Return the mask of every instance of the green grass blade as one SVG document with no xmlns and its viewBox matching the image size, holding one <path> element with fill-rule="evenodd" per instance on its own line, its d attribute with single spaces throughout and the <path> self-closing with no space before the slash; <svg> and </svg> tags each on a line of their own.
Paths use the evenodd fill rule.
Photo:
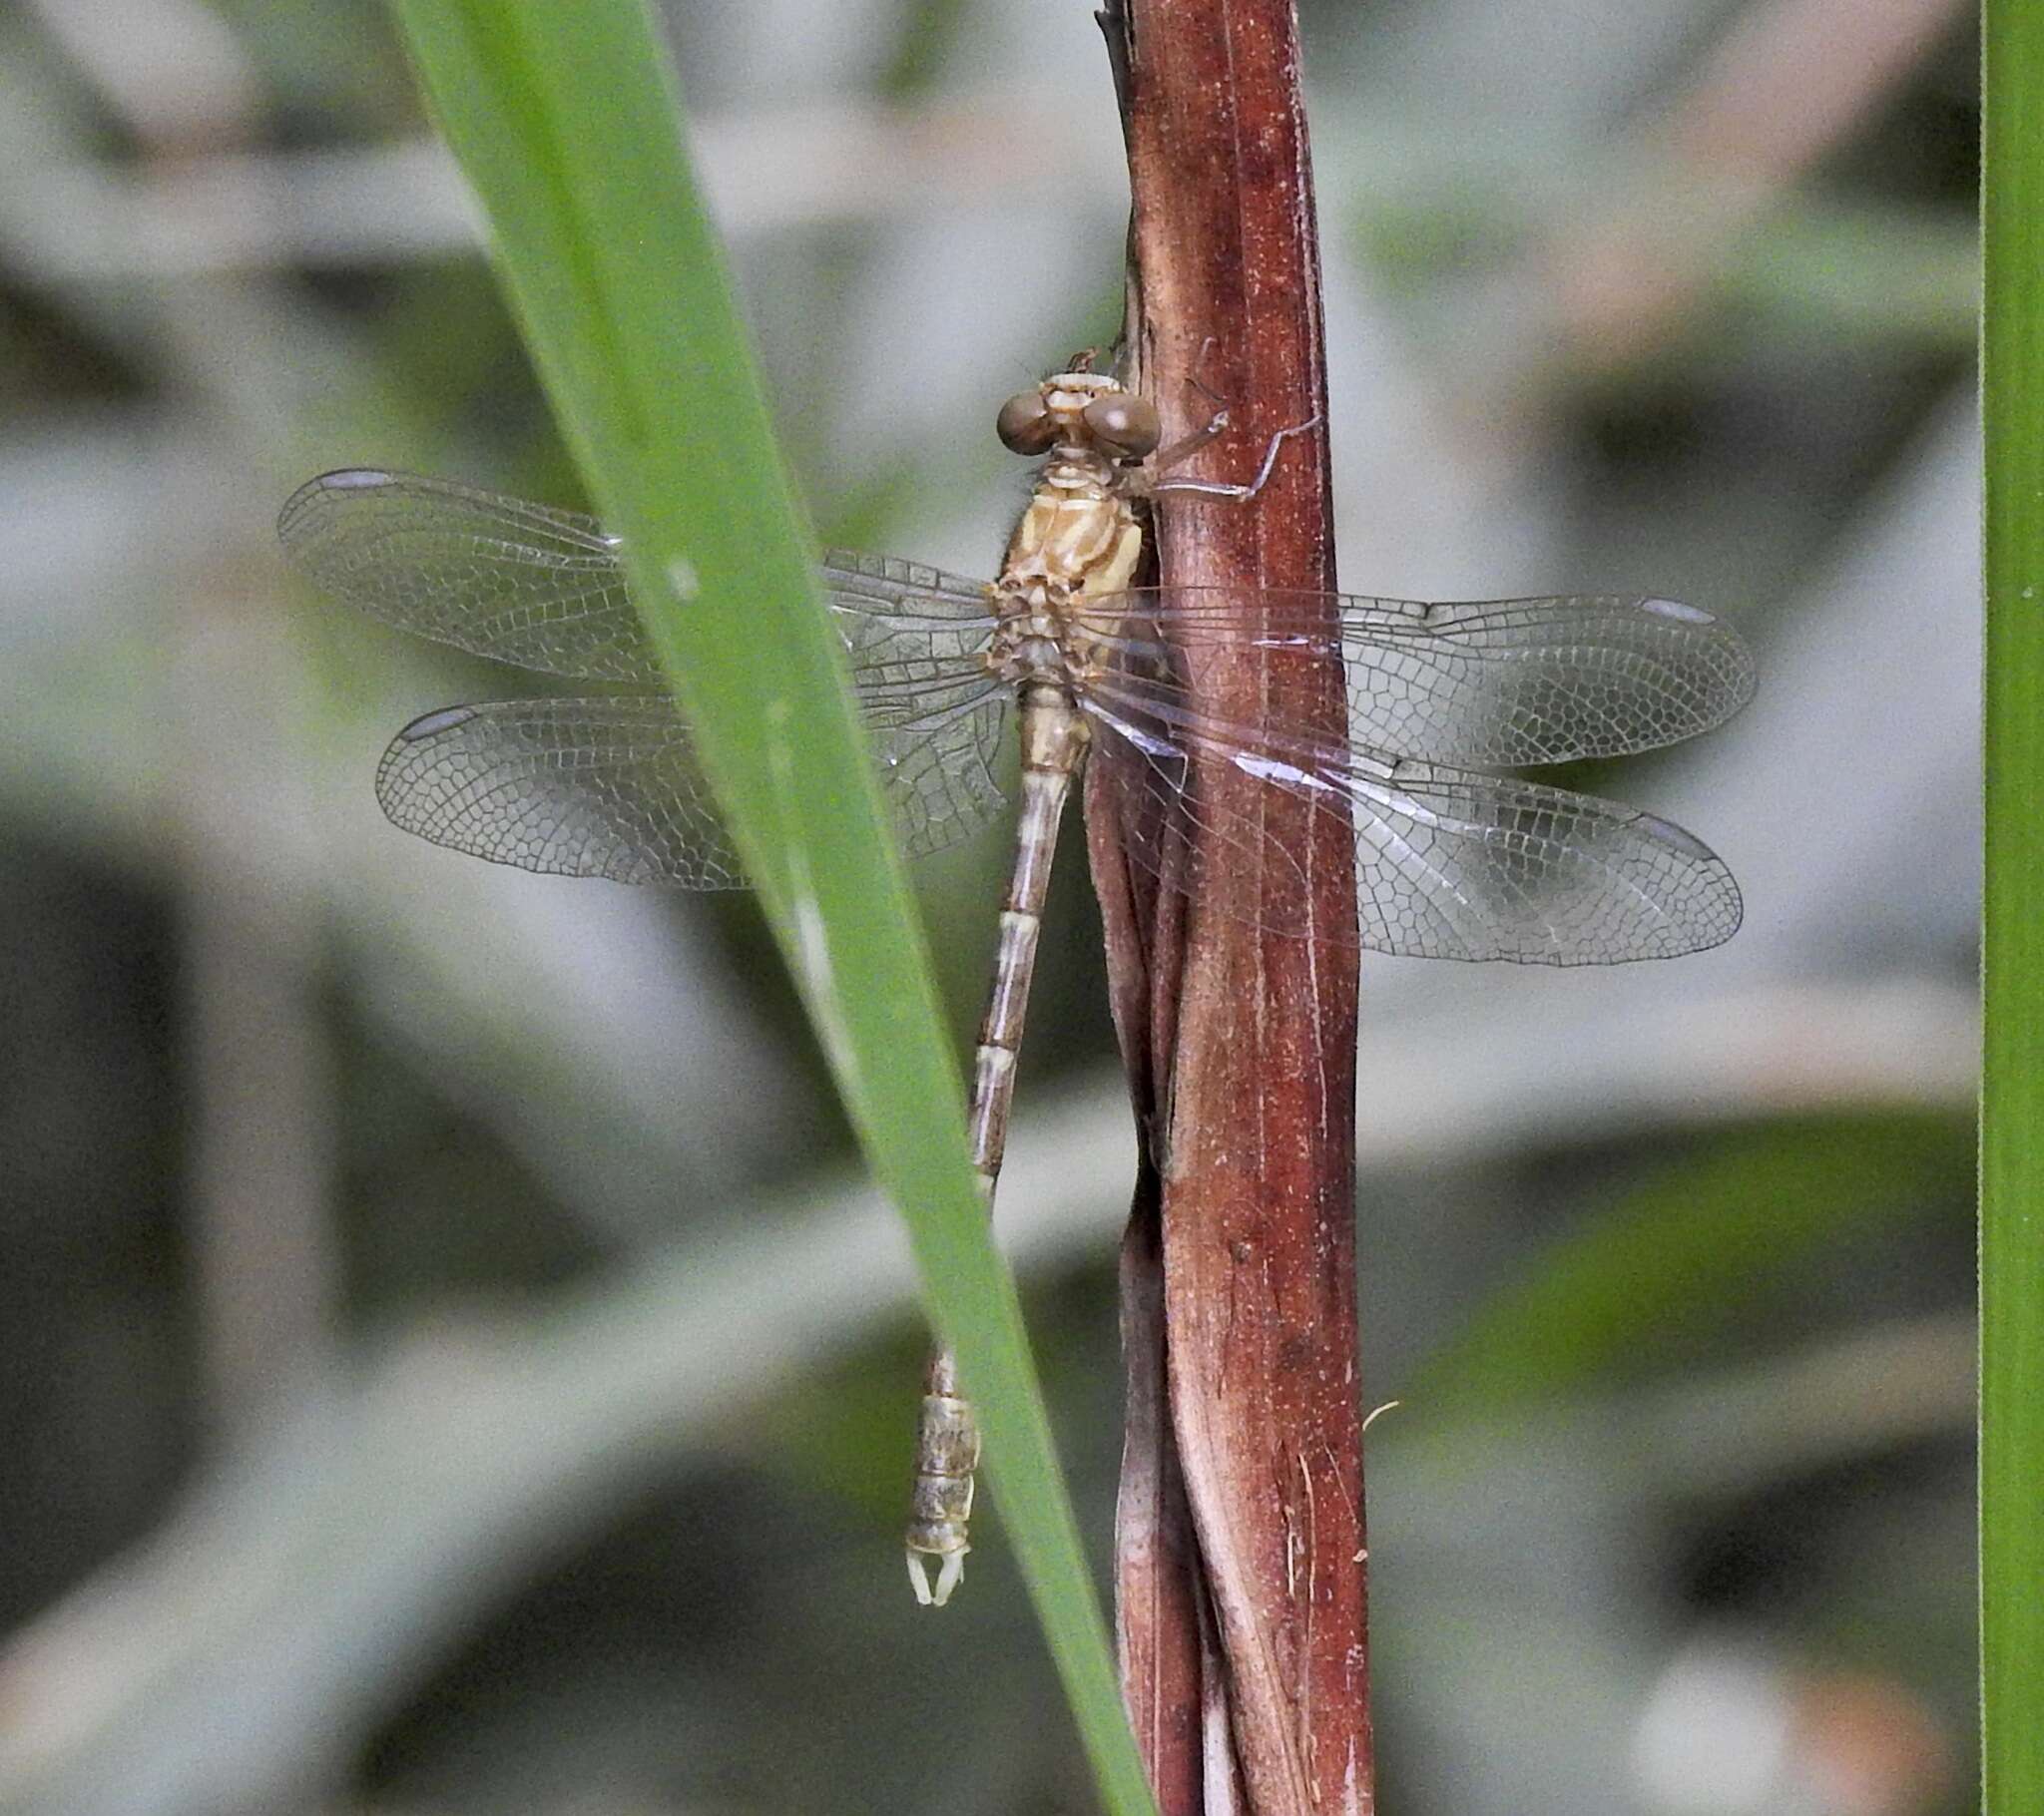
<svg viewBox="0 0 2044 1816">
<path fill-rule="evenodd" d="M 533 6 L 514 0 L 400 0 L 397 9 L 441 126 L 487 209 L 499 267 L 566 435 L 609 525 L 624 534 L 635 593 L 699 737 L 704 759 L 876 1173 L 907 1216 L 926 1295 L 980 1407 L 991 1481 L 1109 1809 L 1144 1811 L 1151 1806 L 1028 1355 L 1013 1285 L 990 1243 L 967 1160 L 958 1074 L 939 1022 L 926 960 L 811 571 L 808 541 L 776 452 L 724 267 L 682 148 L 677 90 L 640 0 Z"/>
<path fill-rule="evenodd" d="M 1983 1809 L 1991 1816 L 2023 1816 L 2044 1809 L 2044 11 L 2031 0 L 1988 0 L 1984 17 L 1983 389 L 1985 496 L 1984 1031 L 1981 1153 L 1981 1596 Z"/>
</svg>

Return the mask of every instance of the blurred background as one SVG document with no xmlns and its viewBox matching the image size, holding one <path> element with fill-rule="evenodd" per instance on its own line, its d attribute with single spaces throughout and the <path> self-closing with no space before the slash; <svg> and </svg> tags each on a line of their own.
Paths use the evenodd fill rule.
<svg viewBox="0 0 2044 1816">
<path fill-rule="evenodd" d="M 1092 1795 L 992 1510 L 951 1610 L 912 1606 L 897 1550 L 920 1331 L 904 1245 L 868 1187 L 765 929 L 750 905 L 503 872 L 405 839 L 378 817 L 369 783 L 385 738 L 414 712 L 524 684 L 351 618 L 289 583 L 270 526 L 296 482 L 339 464 L 409 466 L 573 507 L 583 501 L 381 6 L 370 0 L 21 0 L 0 24 L 0 1811 L 1077 1811 Z M 1367 1460 L 1382 1806 L 1403 1816 L 1912 1816 L 1974 1808 L 1970 1303 L 1976 853 L 1975 53 L 1969 8 L 1932 0 L 1303 0 L 1326 275 L 1340 574 L 1351 590 L 1418 598 L 1629 589 L 1687 598 L 1740 624 L 1763 665 L 1755 706 L 1697 747 L 1564 777 L 1680 819 L 1728 857 L 1749 905 L 1733 944 L 1679 964 L 1540 976 L 1372 958 L 1363 977 L 1360 1217 L 1366 1394 L 1385 1402 Z M 989 432 L 999 399 L 1118 325 L 1126 189 L 1109 80 L 1085 0 L 669 0 L 665 18 L 790 459 L 827 541 L 990 572 L 1025 480 Z M 1080 847 L 1069 842 L 1051 913 L 1002 1208 L 1090 1541 L 1106 1561 L 1121 1418 L 1112 1262 L 1134 1161 Z M 992 835 L 923 867 L 925 913 L 961 1045 L 977 1014 L 1004 845 Z"/>
</svg>

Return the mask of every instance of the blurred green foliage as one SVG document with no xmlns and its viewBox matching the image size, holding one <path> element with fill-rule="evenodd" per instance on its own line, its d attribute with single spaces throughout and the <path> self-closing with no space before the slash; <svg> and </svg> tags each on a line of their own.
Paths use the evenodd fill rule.
<svg viewBox="0 0 2044 1816">
<path fill-rule="evenodd" d="M 1796 1280 L 1832 1251 L 1879 1239 L 1883 1222 L 1914 1217 L 1943 1198 L 1957 1211 L 1975 1137 L 1971 1120 L 1890 1112 L 1876 1116 L 1840 1113 L 1699 1137 L 1572 1235 L 1546 1248 L 1530 1278 L 1493 1294 L 1448 1347 L 1427 1362 L 1408 1389 L 1414 1399 L 1445 1415 L 1496 1413 L 1509 1419 L 1518 1403 L 1567 1395 L 1594 1386 L 1620 1387 L 1705 1366 L 1761 1307 L 1785 1310 Z"/>
</svg>

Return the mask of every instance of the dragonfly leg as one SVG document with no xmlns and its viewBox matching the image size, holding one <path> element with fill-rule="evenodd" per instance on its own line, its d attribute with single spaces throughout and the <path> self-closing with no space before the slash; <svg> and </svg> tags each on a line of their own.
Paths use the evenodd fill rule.
<svg viewBox="0 0 2044 1816">
<path fill-rule="evenodd" d="M 1231 424 L 1232 418 L 1226 399 L 1199 375 L 1217 340 L 1217 336 L 1209 335 L 1204 340 L 1187 381 L 1213 408 L 1205 424 L 1154 455 L 1150 464 L 1151 474 L 1160 474 L 1179 464 L 1223 433 Z M 1150 490 L 1159 489 L 1153 478 Z"/>
<path fill-rule="evenodd" d="M 1233 423 L 1227 400 L 1199 375 L 1216 343 L 1217 336 L 1208 335 L 1186 380 L 1213 408 L 1206 423 L 1153 456 L 1148 466 L 1151 476 L 1145 490 L 1150 494 L 1172 491 L 1226 497 L 1242 502 L 1255 497 L 1268 481 L 1283 441 L 1318 426 L 1319 416 L 1276 433 L 1268 446 L 1258 475 L 1248 486 L 1219 482 L 1158 480 L 1155 476 L 1173 468 L 1221 435 Z"/>
<path fill-rule="evenodd" d="M 1272 436 L 1255 479 L 1247 484 L 1190 480 L 1154 480 L 1148 488 L 1151 495 L 1173 493 L 1220 497 L 1243 503 L 1255 498 L 1268 483 L 1283 444 L 1290 438 L 1310 432 L 1319 426 L 1320 418 L 1317 413 L 1306 421 L 1278 430 Z M 1221 432 L 1228 422 L 1227 410 L 1221 410 L 1207 426 L 1158 457 L 1160 467 L 1191 452 Z"/>
<path fill-rule="evenodd" d="M 1214 440 L 1230 426 L 1232 419 L 1228 408 L 1218 395 L 1196 377 L 1190 381 L 1215 407 L 1205 424 L 1153 455 L 1152 466 L 1154 472 L 1161 473 L 1178 464 Z M 1150 490 L 1164 489 L 1166 482 L 1153 481 Z"/>
</svg>

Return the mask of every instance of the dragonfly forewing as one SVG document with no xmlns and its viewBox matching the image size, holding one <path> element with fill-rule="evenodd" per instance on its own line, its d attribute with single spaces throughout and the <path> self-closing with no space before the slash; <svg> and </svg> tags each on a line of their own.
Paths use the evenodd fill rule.
<svg viewBox="0 0 2044 1816">
<path fill-rule="evenodd" d="M 278 537 L 291 562 L 317 587 L 381 622 L 491 660 L 564 678 L 664 686 L 664 676 L 634 608 L 620 556 L 623 540 L 607 535 L 595 519 L 438 479 L 377 469 L 345 469 L 319 476 L 297 489 L 279 513 Z M 875 685 L 936 676 L 958 680 L 960 664 L 984 651 L 996 624 L 984 584 L 914 563 L 833 549 L 819 566 L 827 602 L 856 668 L 871 669 Z"/>
<path fill-rule="evenodd" d="M 1122 685 L 1145 690 L 1165 717 L 1186 697 L 1177 670 L 1185 655 L 1219 647 L 1254 650 L 1274 668 L 1340 655 L 1348 676 L 1349 733 L 1354 745 L 1389 757 L 1505 769 L 1634 753 L 1682 741 L 1723 723 L 1751 698 L 1756 681 L 1752 655 L 1732 627 L 1701 609 L 1655 598 L 1587 596 L 1434 604 L 1301 592 L 1187 588 L 1136 592 L 1100 603 L 1081 619 L 1087 630 L 1098 624 Z"/>
<path fill-rule="evenodd" d="M 294 493 L 279 516 L 278 535 L 289 558 L 315 585 L 374 619 L 464 651 L 531 671 L 574 679 L 658 685 L 662 675 L 630 600 L 614 543 L 594 520 L 448 482 L 369 468 L 323 474 Z"/>
</svg>

